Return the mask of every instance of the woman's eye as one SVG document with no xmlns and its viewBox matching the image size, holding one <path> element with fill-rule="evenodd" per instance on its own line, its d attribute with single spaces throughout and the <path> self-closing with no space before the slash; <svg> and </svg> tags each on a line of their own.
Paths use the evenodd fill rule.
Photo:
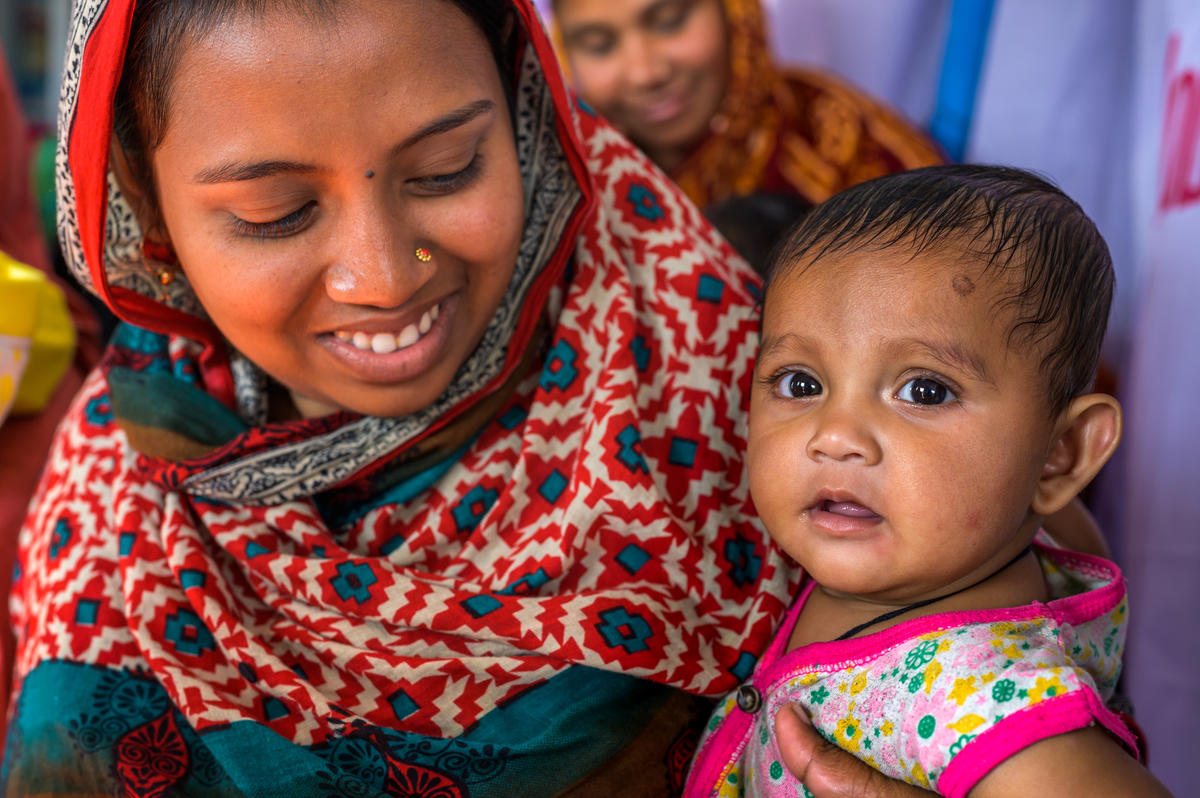
<svg viewBox="0 0 1200 798">
<path fill-rule="evenodd" d="M 471 184 L 478 176 L 482 170 L 483 161 L 482 154 L 476 153 L 468 164 L 462 169 L 452 173 L 415 178 L 411 182 L 426 192 L 432 194 L 449 194 L 459 190 Z"/>
<path fill-rule="evenodd" d="M 589 31 L 588 33 L 572 38 L 568 44 L 568 50 L 580 52 L 596 57 L 608 55 L 616 49 L 617 37 L 609 32 Z"/>
<path fill-rule="evenodd" d="M 648 20 L 650 29 L 663 33 L 672 33 L 682 28 L 692 10 L 692 4 L 688 2 L 665 3 L 654 10 Z"/>
<path fill-rule="evenodd" d="M 805 372 L 790 372 L 779 377 L 775 382 L 775 389 L 780 396 L 791 399 L 809 397 L 819 395 L 823 390 L 820 382 L 813 376 Z"/>
<path fill-rule="evenodd" d="M 235 231 L 241 235 L 254 238 L 269 239 L 282 238 L 295 234 L 306 226 L 316 206 L 316 201 L 311 201 L 295 211 L 275 220 L 267 222 L 250 222 L 235 216 L 233 224 Z"/>
<path fill-rule="evenodd" d="M 923 405 L 940 405 L 957 399 L 956 395 L 945 385 L 931 378 L 922 377 L 909 380 L 901 388 L 897 395 L 902 401 Z"/>
</svg>

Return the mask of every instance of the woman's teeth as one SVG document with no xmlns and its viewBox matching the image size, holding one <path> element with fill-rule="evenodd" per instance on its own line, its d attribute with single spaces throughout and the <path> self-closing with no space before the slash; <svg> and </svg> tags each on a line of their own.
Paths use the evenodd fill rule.
<svg viewBox="0 0 1200 798">
<path fill-rule="evenodd" d="M 412 346 L 425 334 L 429 331 L 439 315 L 439 306 L 436 305 L 424 312 L 417 323 L 407 325 L 398 334 L 386 333 L 369 334 L 361 331 L 353 332 L 345 330 L 339 330 L 334 333 L 339 340 L 348 343 L 361 350 L 370 350 L 379 354 L 386 354 Z"/>
</svg>

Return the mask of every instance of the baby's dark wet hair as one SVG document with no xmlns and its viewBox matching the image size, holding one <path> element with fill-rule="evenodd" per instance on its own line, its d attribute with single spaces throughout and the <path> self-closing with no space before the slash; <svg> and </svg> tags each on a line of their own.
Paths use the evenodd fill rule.
<svg viewBox="0 0 1200 798">
<path fill-rule="evenodd" d="M 1010 279 L 1014 289 L 1000 298 L 999 307 L 1013 311 L 1014 321 L 1008 332 L 1008 345 L 1040 350 L 1047 397 L 1052 417 L 1063 411 L 1073 398 L 1089 392 L 1095 377 L 1114 288 L 1114 274 L 1109 250 L 1098 230 L 1077 203 L 1052 184 L 1034 174 L 1014 168 L 977 165 L 940 165 L 889 175 L 853 186 L 814 208 L 782 241 L 767 272 L 767 292 L 773 282 L 797 269 L 804 269 L 826 255 L 901 246 L 917 254 L 950 249 L 982 263 L 987 271 Z"/>
</svg>

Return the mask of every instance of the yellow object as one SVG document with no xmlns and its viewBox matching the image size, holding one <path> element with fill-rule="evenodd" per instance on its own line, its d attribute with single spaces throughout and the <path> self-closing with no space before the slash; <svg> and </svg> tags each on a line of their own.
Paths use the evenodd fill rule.
<svg viewBox="0 0 1200 798">
<path fill-rule="evenodd" d="M 20 263 L 0 252 L 0 421 L 10 412 L 15 414 L 36 412 L 46 405 L 70 363 L 74 352 L 75 334 L 63 292 L 40 271 Z"/>
</svg>

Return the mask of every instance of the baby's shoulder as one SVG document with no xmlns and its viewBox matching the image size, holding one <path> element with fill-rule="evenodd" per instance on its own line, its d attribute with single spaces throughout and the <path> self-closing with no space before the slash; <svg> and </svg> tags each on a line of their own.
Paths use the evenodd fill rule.
<svg viewBox="0 0 1200 798">
<path fill-rule="evenodd" d="M 1095 675 L 1077 661 L 1070 646 L 1072 634 L 1052 617 L 1031 617 L 1013 620 L 985 621 L 932 630 L 898 639 L 869 659 L 855 659 L 797 675 L 779 685 L 769 701 L 773 707 L 792 700 L 805 706 L 821 734 L 889 775 L 926 787 L 937 787 L 941 775 L 965 748 L 994 729 L 1005 739 L 1016 728 L 1032 740 L 1044 732 L 1048 717 L 1072 718 L 1075 726 L 1087 725 L 1095 711 L 1103 706 Z"/>
</svg>

